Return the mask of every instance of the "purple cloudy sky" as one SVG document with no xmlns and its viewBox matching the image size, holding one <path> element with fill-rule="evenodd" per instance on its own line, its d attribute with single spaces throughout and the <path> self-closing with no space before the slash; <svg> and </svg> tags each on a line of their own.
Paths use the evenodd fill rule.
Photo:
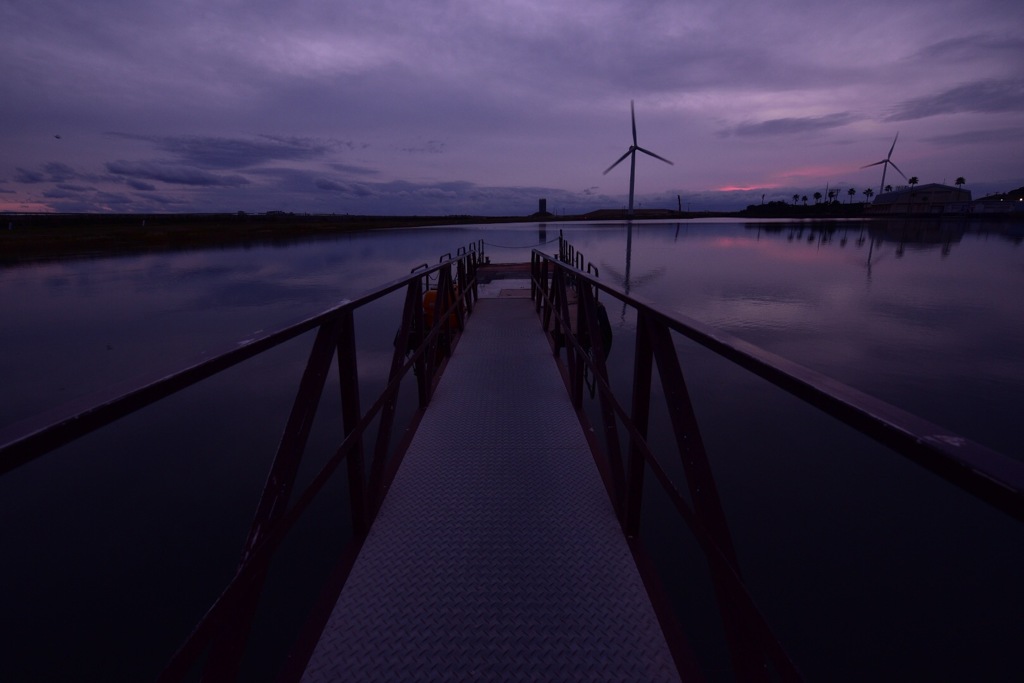
<svg viewBox="0 0 1024 683">
<path fill-rule="evenodd" d="M 628 189 L 628 163 L 601 175 L 630 145 L 629 101 L 635 98 L 640 145 L 676 162 L 672 167 L 645 156 L 637 159 L 637 202 L 644 207 L 675 207 L 678 194 L 691 209 L 734 208 L 834 187 L 878 190 L 881 170 L 859 168 L 884 157 L 898 131 L 893 160 L 906 175 L 951 184 L 962 175 L 976 196 L 1024 186 L 1024 4 L 1018 0 L 864 0 L 852 4 L 803 0 L 429 0 L 161 0 L 4 0 L 0 10 L 0 210 L 151 212 L 219 211 L 405 214 L 528 214 L 547 196 L 549 209 L 568 213 L 624 206 Z M 904 182 L 891 170 L 886 182 Z"/>
</svg>

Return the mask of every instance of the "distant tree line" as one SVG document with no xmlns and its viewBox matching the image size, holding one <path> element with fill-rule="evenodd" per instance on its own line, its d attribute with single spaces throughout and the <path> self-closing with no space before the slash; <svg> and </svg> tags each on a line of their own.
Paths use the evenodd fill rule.
<svg viewBox="0 0 1024 683">
<path fill-rule="evenodd" d="M 827 190 L 827 204 L 840 203 L 841 190 L 837 188 Z M 806 195 L 801 195 L 796 193 L 791 196 L 793 205 L 801 205 L 806 206 L 810 198 Z M 861 192 L 865 197 L 866 203 L 870 203 L 871 199 L 875 193 L 873 189 L 867 188 Z M 847 204 L 852 204 L 853 200 L 857 193 L 857 189 L 850 187 L 846 192 L 849 198 Z M 825 196 L 820 192 L 814 192 L 812 196 L 814 200 L 814 205 L 819 205 Z M 912 188 L 920 183 L 918 176 L 911 176 L 907 181 L 908 185 Z M 959 176 L 954 183 L 959 190 L 966 183 L 966 179 L 963 176 Z M 892 192 L 894 188 L 890 183 L 884 186 L 884 193 Z"/>
</svg>

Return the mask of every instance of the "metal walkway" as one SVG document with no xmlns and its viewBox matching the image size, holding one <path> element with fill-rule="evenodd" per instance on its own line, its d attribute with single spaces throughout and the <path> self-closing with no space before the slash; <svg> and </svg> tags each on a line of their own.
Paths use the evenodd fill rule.
<svg viewBox="0 0 1024 683">
<path fill-rule="evenodd" d="M 530 301 L 505 294 L 500 298 L 480 299 L 401 466 L 308 665 L 302 681 L 437 680 L 679 680 L 669 650 Z"/>
</svg>

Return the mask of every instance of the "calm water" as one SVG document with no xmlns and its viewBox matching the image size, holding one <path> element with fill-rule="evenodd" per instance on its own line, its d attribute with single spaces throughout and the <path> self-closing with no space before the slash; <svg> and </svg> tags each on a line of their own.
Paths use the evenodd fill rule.
<svg viewBox="0 0 1024 683">
<path fill-rule="evenodd" d="M 556 237 L 559 227 L 608 282 L 834 377 L 1011 456 L 1022 457 L 1024 396 L 1024 253 L 1019 225 L 998 233 L 899 226 L 887 231 L 856 224 L 716 222 L 636 225 L 629 237 L 623 224 L 483 226 L 383 231 L 299 244 L 90 259 L 1 267 L 0 424 L 9 424 L 106 386 L 196 359 L 325 308 L 481 238 L 492 261 L 527 261 L 531 245 Z M 680 343 L 681 356 L 746 579 L 756 599 L 795 660 L 812 680 L 911 675 L 1010 677 L 1023 607 L 1024 536 L 1018 525 L 700 349 Z M 231 576 L 310 343 L 302 338 L 0 479 L 0 573 L 8 622 L 21 624 L 18 634 L 0 644 L 0 680 L 38 680 L 78 673 L 111 680 L 150 679 Z M 283 625 L 296 618 L 287 605 L 310 598 L 300 587 L 319 578 L 343 534 L 344 504 L 323 503 L 318 521 L 299 531 L 293 550 L 314 555 L 279 571 L 283 587 L 266 608 Z M 368 393 L 383 384 L 401 300 L 394 297 L 358 317 L 361 381 Z M 705 572 L 652 496 L 644 521 L 662 565 L 696 586 Z M 727 673 L 721 643 L 709 635 L 706 590 L 681 588 L 673 596 L 713 678 Z M 633 317 L 611 306 L 615 382 L 627 383 Z M 314 430 L 306 476 L 338 440 L 328 419 Z M 257 642 L 275 642 L 273 627 L 257 631 Z M 338 401 L 327 391 L 325 411 Z"/>
</svg>

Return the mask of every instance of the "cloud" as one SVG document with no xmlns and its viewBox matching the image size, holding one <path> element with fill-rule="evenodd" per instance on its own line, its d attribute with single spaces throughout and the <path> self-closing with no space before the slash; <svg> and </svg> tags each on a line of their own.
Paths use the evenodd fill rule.
<svg viewBox="0 0 1024 683">
<path fill-rule="evenodd" d="M 937 60 L 943 60 L 951 62 L 958 62 L 993 55 L 997 56 L 1006 55 L 1012 59 L 1024 52 L 1024 40 L 1017 36 L 994 35 L 983 33 L 977 33 L 946 39 L 923 47 L 916 55 L 924 61 L 933 64 Z"/>
<path fill-rule="evenodd" d="M 46 175 L 37 171 L 33 171 L 19 167 L 16 169 L 14 178 L 16 182 L 27 184 L 32 184 L 45 182 L 49 180 Z"/>
<path fill-rule="evenodd" d="M 840 127 L 859 120 L 860 118 L 848 112 L 841 112 L 817 117 L 796 117 L 773 119 L 756 123 L 744 123 L 731 128 L 720 131 L 719 135 L 723 137 L 733 135 L 745 137 L 805 134 L 810 132 Z"/>
<path fill-rule="evenodd" d="M 80 193 L 80 192 L 59 188 L 48 190 L 42 193 L 43 196 L 49 199 L 61 199 L 73 197 L 77 197 Z"/>
<path fill-rule="evenodd" d="M 333 163 L 328 166 L 333 169 L 343 173 L 358 175 L 374 175 L 379 173 L 377 170 L 361 166 L 339 163 Z"/>
<path fill-rule="evenodd" d="M 197 168 L 168 163 L 147 161 L 136 162 L 126 161 L 114 161 L 105 164 L 106 169 L 113 174 L 158 181 L 170 184 L 217 187 L 226 186 L 239 186 L 249 184 L 249 180 L 239 175 L 219 175 Z"/>
<path fill-rule="evenodd" d="M 347 141 L 327 141 L 311 137 L 260 135 L 253 138 L 201 136 L 147 136 L 118 133 L 109 133 L 109 135 L 148 142 L 163 152 L 169 153 L 187 163 L 202 168 L 225 169 L 242 169 L 279 161 L 299 161 L 323 158 L 335 147 L 355 148 L 355 143 Z"/>
<path fill-rule="evenodd" d="M 637 191 L 687 196 L 713 188 L 804 182 L 798 169 L 816 169 L 823 183 L 877 156 L 859 147 L 871 138 L 883 152 L 897 129 L 906 130 L 897 151 L 924 181 L 943 177 L 956 156 L 957 172 L 977 178 L 1015 177 L 1020 149 L 996 145 L 985 129 L 1018 127 L 1009 117 L 1019 111 L 1024 38 L 1015 34 L 1008 0 L 975 3 L 967 13 L 947 2 L 894 4 L 871 0 L 857 9 L 802 0 L 783 5 L 655 0 L 546 3 L 532 0 L 488 6 L 457 0 L 346 3 L 306 0 L 296 4 L 215 2 L 198 14 L 177 3 L 54 0 L 43 3 L 21 2 L 0 21 L 0 59 L 16 77 L 0 82 L 0 176 L 28 202 L 60 184 L 119 193 L 145 211 L 162 203 L 185 210 L 291 210 L 297 212 L 530 213 L 543 195 L 553 210 L 622 205 L 628 186 L 622 173 L 598 190 L 602 170 L 628 146 L 629 100 L 635 98 L 641 144 L 676 161 L 675 167 L 645 166 L 638 174 Z M 879 119 L 893 121 L 933 116 L 914 132 Z M 115 196 L 96 199 L 95 210 L 122 205 Z"/>
<path fill-rule="evenodd" d="M 322 190 L 339 193 L 356 197 L 369 197 L 375 194 L 365 186 L 360 184 L 352 183 L 340 183 L 325 179 L 319 179 L 315 181 L 315 186 Z"/>
<path fill-rule="evenodd" d="M 155 186 L 149 183 L 144 182 L 140 180 L 134 179 L 126 179 L 126 183 L 133 189 L 141 191 L 152 191 L 157 190 Z"/>
<path fill-rule="evenodd" d="M 908 100 L 898 105 L 884 120 L 891 122 L 913 120 L 949 113 L 971 112 L 980 113 L 995 113 L 1024 111 L 1024 79 L 985 80 L 961 85 L 937 94 Z"/>
<path fill-rule="evenodd" d="M 54 182 L 63 182 L 67 180 L 79 177 L 78 172 L 71 167 L 65 164 L 57 162 L 51 162 L 44 165 L 43 170 L 49 175 L 49 179 Z"/>
<path fill-rule="evenodd" d="M 429 140 L 421 144 L 400 148 L 400 151 L 416 154 L 440 154 L 445 152 L 445 143 L 437 140 Z"/>
<path fill-rule="evenodd" d="M 58 162 L 47 162 L 42 165 L 41 172 L 22 168 L 18 168 L 15 177 L 16 181 L 29 184 L 49 182 L 58 184 L 77 179 L 96 180 L 66 164 Z"/>
<path fill-rule="evenodd" d="M 157 211 L 190 210 L 183 206 L 180 200 L 155 194 L 147 194 L 142 198 L 138 195 L 91 189 L 90 192 L 81 193 L 68 191 L 54 190 L 44 193 L 54 211 L 74 213 L 83 212 L 107 212 L 142 213 Z"/>
<path fill-rule="evenodd" d="M 942 135 L 937 135 L 923 138 L 927 142 L 939 145 L 965 145 L 988 144 L 1004 144 L 1008 141 L 1024 139 L 1024 128 L 1001 128 L 999 129 L 988 129 L 965 131 Z"/>
<path fill-rule="evenodd" d="M 96 200 L 104 205 L 112 207 L 118 207 L 122 210 L 127 210 L 136 205 L 136 201 L 133 197 L 119 193 L 105 192 L 97 193 Z"/>
</svg>

